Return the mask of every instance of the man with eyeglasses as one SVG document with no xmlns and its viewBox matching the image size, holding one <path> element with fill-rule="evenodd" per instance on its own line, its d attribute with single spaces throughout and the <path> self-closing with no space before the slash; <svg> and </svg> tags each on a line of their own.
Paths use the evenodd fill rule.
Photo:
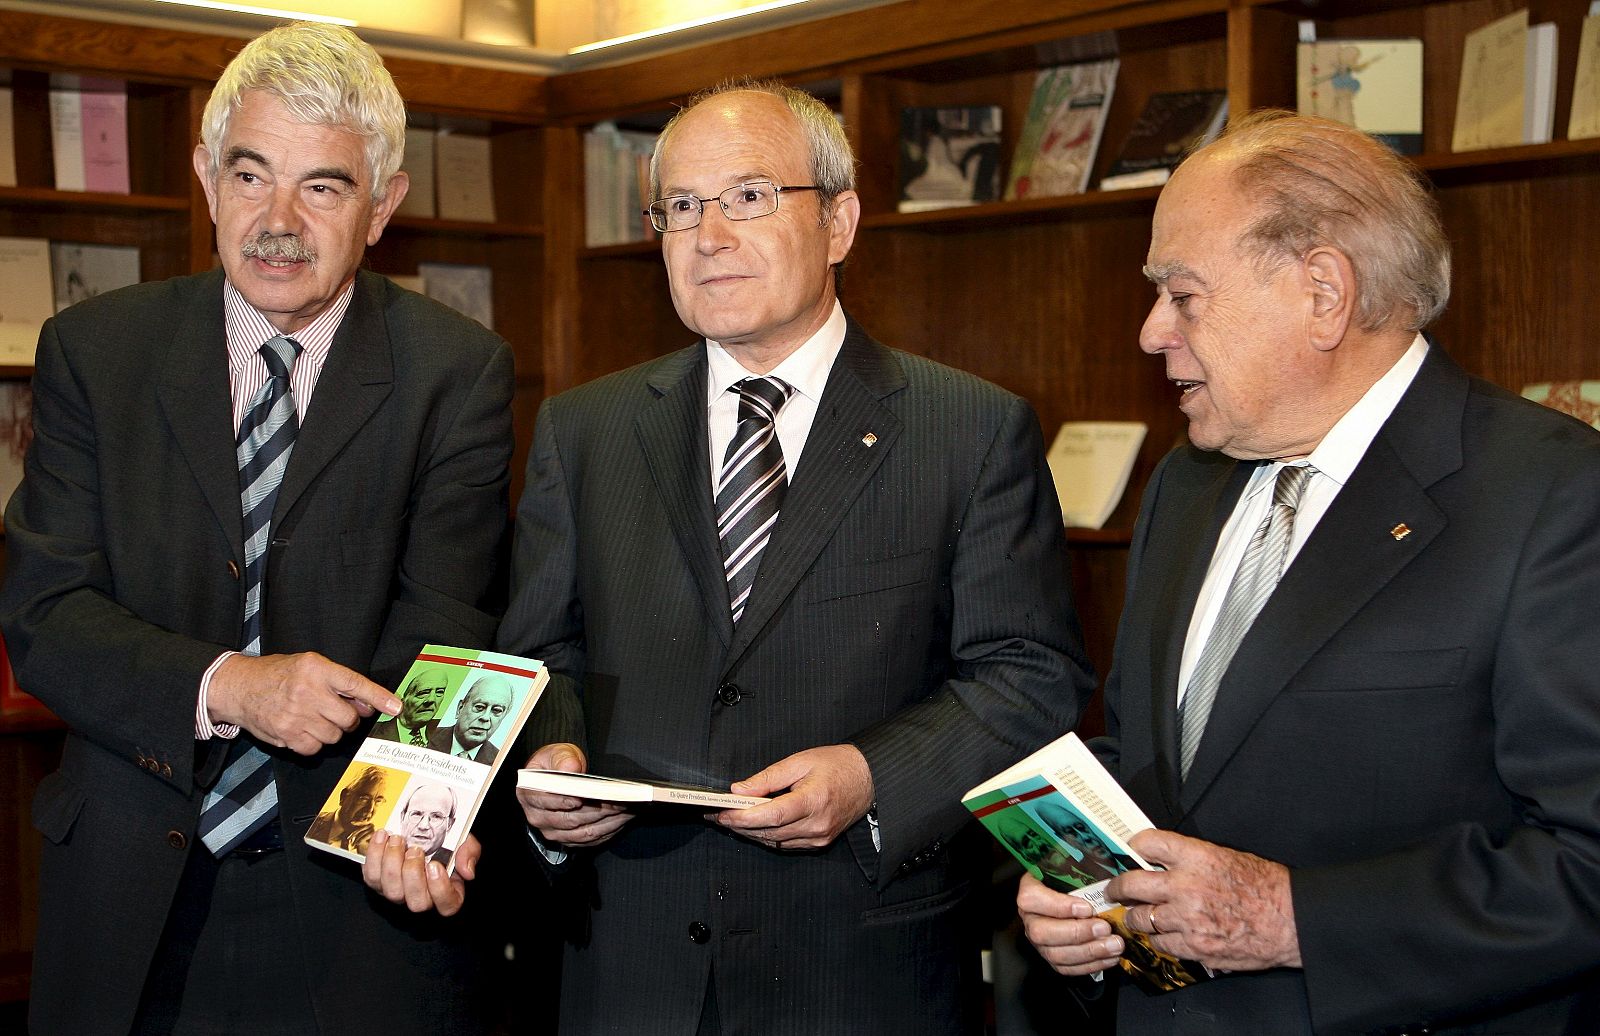
<svg viewBox="0 0 1600 1036">
<path fill-rule="evenodd" d="M 697 97 L 661 134 L 652 165 L 652 205 L 677 314 L 704 342 L 550 399 L 541 409 L 518 518 L 512 606 L 500 630 L 501 648 L 546 659 L 554 674 L 518 756 L 533 766 L 712 785 L 772 800 L 743 811 L 647 810 L 526 792 L 520 798 L 538 850 L 583 915 L 562 965 L 561 1032 L 958 1033 L 979 1031 L 977 950 L 968 898 L 989 851 L 958 801 L 963 791 L 1074 723 L 1092 686 L 1068 592 L 1063 530 L 1035 416 L 1025 401 L 966 374 L 877 344 L 842 311 L 835 277 L 852 244 L 860 212 L 849 146 L 835 117 L 814 97 L 774 84 L 739 83 Z"/>
</svg>

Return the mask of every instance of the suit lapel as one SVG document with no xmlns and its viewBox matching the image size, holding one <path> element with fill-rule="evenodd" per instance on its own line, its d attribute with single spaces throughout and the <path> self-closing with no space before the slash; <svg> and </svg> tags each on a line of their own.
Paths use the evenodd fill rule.
<svg viewBox="0 0 1600 1036">
<path fill-rule="evenodd" d="M 232 399 L 227 363 L 226 332 L 223 317 L 222 274 L 203 278 L 187 310 L 182 314 L 162 358 L 157 393 L 174 440 L 185 459 L 202 494 L 213 511 L 239 566 L 243 566 L 241 501 L 232 419 Z"/>
<path fill-rule="evenodd" d="M 773 619 L 834 534 L 848 508 L 893 448 L 902 428 L 898 418 L 879 401 L 905 386 L 904 374 L 891 352 L 866 336 L 852 320 L 839 355 L 832 368 L 799 464 L 784 498 L 777 525 L 762 556 L 758 573 L 723 670 L 731 671 L 762 630 Z"/>
<path fill-rule="evenodd" d="M 701 593 L 706 610 L 725 646 L 733 637 L 729 599 L 715 523 L 708 452 L 706 385 L 708 367 L 703 343 L 671 356 L 651 375 L 650 386 L 659 396 L 636 420 L 636 434 L 669 521 Z"/>
<path fill-rule="evenodd" d="M 391 349 L 380 297 L 383 289 L 376 275 L 360 273 L 357 279 L 354 296 L 334 338 L 325 367 L 319 376 L 303 426 L 298 433 L 274 509 L 274 530 L 320 473 L 392 393 L 394 377 Z"/>
<path fill-rule="evenodd" d="M 1465 374 L 1435 347 L 1415 380 L 1293 562 L 1242 641 L 1219 687 L 1216 701 L 1180 798 L 1184 814 L 1192 810 L 1275 698 L 1312 657 L 1447 526 L 1446 518 L 1427 493 L 1429 486 L 1461 466 L 1460 428 L 1468 385 Z M 1392 530 L 1402 522 L 1410 531 L 1398 538 Z"/>
</svg>

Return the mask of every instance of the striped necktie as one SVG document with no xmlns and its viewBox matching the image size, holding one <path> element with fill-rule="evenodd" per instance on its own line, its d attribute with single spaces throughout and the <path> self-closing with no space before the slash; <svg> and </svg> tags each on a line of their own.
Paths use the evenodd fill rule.
<svg viewBox="0 0 1600 1036">
<path fill-rule="evenodd" d="M 1314 468 L 1307 465 L 1282 467 L 1277 475 L 1270 512 L 1254 533 L 1230 585 L 1220 611 L 1188 683 L 1182 706 L 1178 711 L 1180 739 L 1180 776 L 1186 777 L 1196 755 L 1220 683 L 1237 648 L 1280 579 L 1291 540 L 1296 510 Z"/>
<path fill-rule="evenodd" d="M 741 618 L 764 550 L 777 517 L 787 485 L 784 459 L 776 428 L 776 416 L 793 390 L 779 379 L 747 378 L 733 386 L 740 394 L 738 424 L 724 458 L 715 493 L 718 528 L 734 624 Z"/>
<path fill-rule="evenodd" d="M 295 340 L 279 334 L 259 348 L 268 370 L 268 378 L 253 399 L 239 429 L 237 444 L 245 559 L 245 605 L 241 639 L 243 655 L 260 656 L 262 631 L 261 612 L 267 551 L 270 543 L 271 517 L 279 488 L 293 448 L 298 425 L 289 374 L 301 347 Z M 243 731 L 231 745 L 222 775 L 203 803 L 199 832 L 202 842 L 220 858 L 277 816 L 277 791 L 268 755 Z"/>
</svg>

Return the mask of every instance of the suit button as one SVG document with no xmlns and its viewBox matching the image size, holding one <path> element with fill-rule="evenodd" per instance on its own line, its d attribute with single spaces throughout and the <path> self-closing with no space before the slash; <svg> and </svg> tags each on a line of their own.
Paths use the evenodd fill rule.
<svg viewBox="0 0 1600 1036">
<path fill-rule="evenodd" d="M 175 829 L 167 832 L 167 841 L 172 848 L 181 850 L 187 848 L 187 837 L 181 832 Z"/>
<path fill-rule="evenodd" d="M 145 768 L 147 764 L 147 758 L 141 753 L 136 753 L 136 765 L 140 768 Z"/>
<path fill-rule="evenodd" d="M 738 686 L 732 683 L 724 683 L 717 689 L 717 696 L 724 705 L 731 706 L 738 704 L 742 699 L 742 691 Z"/>
<path fill-rule="evenodd" d="M 230 576 L 236 581 L 240 579 L 240 570 L 238 564 L 232 559 L 227 560 L 227 566 Z"/>
<path fill-rule="evenodd" d="M 165 778 L 172 778 L 172 771 L 170 764 L 162 763 L 160 769 L 161 775 Z"/>
<path fill-rule="evenodd" d="M 147 759 L 147 767 L 151 773 L 158 773 L 162 764 L 154 758 Z"/>
<path fill-rule="evenodd" d="M 692 942 L 703 945 L 709 941 L 710 933 L 708 926 L 701 922 L 697 921 L 690 924 L 688 928 L 688 935 Z"/>
</svg>

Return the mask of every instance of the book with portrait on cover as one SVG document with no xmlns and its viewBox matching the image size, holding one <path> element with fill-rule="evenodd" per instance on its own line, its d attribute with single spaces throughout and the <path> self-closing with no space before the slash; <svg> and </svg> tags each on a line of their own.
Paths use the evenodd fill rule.
<svg viewBox="0 0 1600 1036">
<path fill-rule="evenodd" d="M 585 773 L 526 768 L 518 771 L 518 788 L 593 800 L 623 803 L 658 803 L 686 805 L 714 809 L 745 808 L 769 801 L 766 797 L 742 795 L 707 787 L 671 783 L 628 780 Z"/>
<path fill-rule="evenodd" d="M 1196 962 L 1180 960 L 1153 948 L 1147 935 L 1131 930 L 1124 921 L 1125 906 L 1106 897 L 1105 887 L 1113 876 L 1134 868 L 1156 869 L 1127 844 L 1133 835 L 1154 825 L 1075 734 L 1070 732 L 964 794 L 962 802 L 984 827 L 1036 878 L 1051 889 L 1086 899 L 1125 941 L 1120 966 L 1133 979 L 1152 992 L 1164 992 L 1210 978 L 1213 972 Z"/>
<path fill-rule="evenodd" d="M 304 841 L 315 848 L 361 861 L 373 835 L 379 828 L 404 839 L 453 872 L 455 852 L 465 838 L 502 761 L 502 748 L 512 744 L 549 680 L 541 661 L 488 651 L 426 645 L 396 690 L 403 707 L 398 717 L 380 716 L 307 831 Z"/>
</svg>

